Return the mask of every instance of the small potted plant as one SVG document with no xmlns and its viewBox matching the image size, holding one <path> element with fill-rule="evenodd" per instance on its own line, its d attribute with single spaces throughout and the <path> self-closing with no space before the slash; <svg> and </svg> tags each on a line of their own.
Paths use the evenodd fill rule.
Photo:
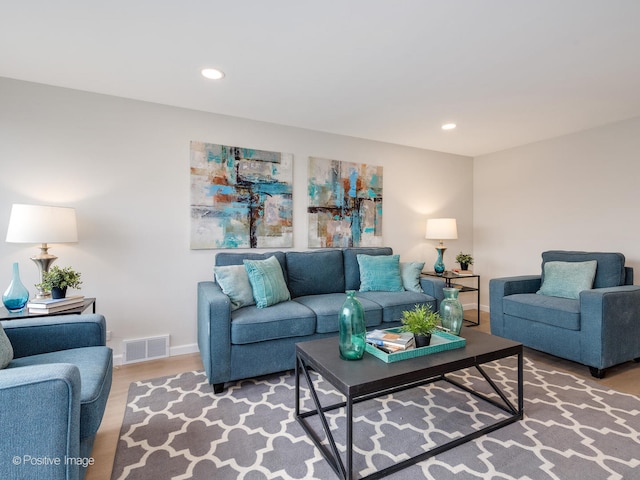
<svg viewBox="0 0 640 480">
<path fill-rule="evenodd" d="M 429 306 L 424 304 L 420 305 L 415 305 L 414 310 L 402 311 L 402 321 L 403 325 L 401 328 L 402 331 L 414 333 L 416 347 L 426 346 L 430 344 L 431 336 L 432 332 L 436 330 L 441 321 L 441 317 L 438 312 L 433 312 Z"/>
<path fill-rule="evenodd" d="M 467 254 L 460 252 L 456 257 L 455 259 L 460 265 L 461 270 L 468 270 L 468 265 L 473 265 L 474 261 L 472 256 L 469 254 Z"/>
<path fill-rule="evenodd" d="M 68 287 L 78 289 L 82 283 L 80 279 L 81 273 L 77 272 L 70 267 L 61 268 L 57 266 L 53 266 L 50 270 L 44 273 L 42 282 L 35 286 L 47 291 L 51 291 L 52 298 L 57 299 L 65 298 L 67 289 Z"/>
</svg>

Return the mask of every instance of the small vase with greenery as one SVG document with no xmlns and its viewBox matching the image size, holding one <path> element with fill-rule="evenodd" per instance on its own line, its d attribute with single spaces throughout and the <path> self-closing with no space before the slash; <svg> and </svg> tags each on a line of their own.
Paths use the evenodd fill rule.
<svg viewBox="0 0 640 480">
<path fill-rule="evenodd" d="M 472 256 L 469 254 L 464 253 L 460 252 L 456 257 L 455 260 L 460 264 L 461 270 L 467 270 L 469 265 L 473 265 L 474 261 Z"/>
<path fill-rule="evenodd" d="M 80 279 L 81 273 L 77 272 L 70 267 L 61 268 L 57 266 L 53 266 L 50 270 L 44 273 L 42 282 L 35 286 L 47 291 L 51 291 L 52 298 L 57 299 L 66 297 L 67 288 L 79 289 L 82 282 Z"/>
<path fill-rule="evenodd" d="M 436 312 L 432 312 L 430 306 L 424 305 L 415 305 L 414 310 L 402 311 L 402 321 L 403 325 L 401 328 L 402 331 L 414 333 L 416 347 L 426 346 L 430 343 L 432 331 L 433 333 L 441 323 L 441 316 Z"/>
</svg>

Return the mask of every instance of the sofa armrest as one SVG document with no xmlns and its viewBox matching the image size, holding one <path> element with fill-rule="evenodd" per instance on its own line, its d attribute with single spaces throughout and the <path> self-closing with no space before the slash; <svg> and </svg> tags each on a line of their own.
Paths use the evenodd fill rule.
<svg viewBox="0 0 640 480">
<path fill-rule="evenodd" d="M 10 368 L 0 371 L 0 423 L 3 433 L 0 437 L 0 478 L 6 479 L 15 478 L 79 479 L 80 466 L 65 462 L 65 458 L 78 458 L 80 454 L 79 434 L 80 424 L 80 394 L 81 382 L 78 368 L 69 364 L 51 364 L 44 365 Z"/>
<path fill-rule="evenodd" d="M 223 383 L 230 379 L 231 371 L 231 303 L 229 297 L 223 293 L 219 285 L 211 281 L 198 282 L 198 303 L 197 307 L 198 323 L 198 344 L 203 364 L 210 383 L 215 385 Z"/>
<path fill-rule="evenodd" d="M 439 310 L 440 305 L 444 298 L 443 288 L 445 287 L 445 281 L 441 279 L 433 277 L 425 276 L 420 276 L 420 284 L 424 292 L 425 293 L 435 298 L 437 303 L 436 304 L 436 311 Z"/>
<path fill-rule="evenodd" d="M 11 320 L 2 322 L 2 326 L 11 342 L 14 352 L 14 358 L 18 358 L 38 354 L 90 346 L 106 346 L 106 322 L 104 316 L 97 314 L 86 314 L 84 315 L 65 315 Z"/>
<path fill-rule="evenodd" d="M 581 331 L 584 336 L 582 352 L 583 357 L 582 362 L 587 365 L 605 368 L 640 357 L 640 300 L 640 286 L 629 285 L 617 287 L 586 290 L 580 293 L 581 325 Z"/>
<path fill-rule="evenodd" d="M 489 283 L 490 297 L 490 325 L 491 333 L 502 337 L 504 333 L 504 323 L 503 298 L 510 295 L 530 293 L 535 293 L 540 289 L 541 283 L 541 275 L 524 275 L 522 276 L 506 277 L 491 279 Z"/>
</svg>

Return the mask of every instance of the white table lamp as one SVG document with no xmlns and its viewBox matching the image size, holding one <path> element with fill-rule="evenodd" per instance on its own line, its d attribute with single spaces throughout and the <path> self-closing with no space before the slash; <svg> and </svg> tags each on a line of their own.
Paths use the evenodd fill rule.
<svg viewBox="0 0 640 480">
<path fill-rule="evenodd" d="M 6 239 L 10 243 L 33 243 L 40 244 L 40 254 L 30 258 L 37 264 L 40 275 L 40 282 L 42 282 L 44 273 L 48 271 L 50 265 L 58 258 L 48 253 L 49 243 L 72 243 L 77 242 L 78 238 L 77 230 L 76 213 L 74 208 L 36 205 L 14 204 L 12 207 Z M 39 287 L 37 298 L 45 298 L 50 294 Z"/>
<path fill-rule="evenodd" d="M 443 255 L 446 249 L 443 241 L 450 239 L 457 239 L 457 224 L 455 218 L 441 218 L 437 219 L 428 219 L 426 227 L 426 239 L 432 239 L 439 240 L 439 244 L 436 248 L 438 253 L 438 257 L 434 265 L 435 274 L 441 275 L 445 272 L 445 266 L 443 260 Z"/>
</svg>

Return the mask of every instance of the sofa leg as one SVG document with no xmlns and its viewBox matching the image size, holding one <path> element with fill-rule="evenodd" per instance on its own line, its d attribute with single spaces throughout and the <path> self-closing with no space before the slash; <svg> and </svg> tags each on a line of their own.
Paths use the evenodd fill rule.
<svg viewBox="0 0 640 480">
<path fill-rule="evenodd" d="M 219 394 L 223 392 L 224 390 L 224 383 L 220 383 L 216 384 L 212 384 L 213 388 L 215 394 Z"/>
<path fill-rule="evenodd" d="M 605 377 L 605 369 L 599 369 L 595 367 L 589 367 L 591 375 L 596 378 L 601 379 Z"/>
<path fill-rule="evenodd" d="M 636 357 L 633 361 L 637 363 L 640 363 L 640 357 L 637 358 Z"/>
</svg>

